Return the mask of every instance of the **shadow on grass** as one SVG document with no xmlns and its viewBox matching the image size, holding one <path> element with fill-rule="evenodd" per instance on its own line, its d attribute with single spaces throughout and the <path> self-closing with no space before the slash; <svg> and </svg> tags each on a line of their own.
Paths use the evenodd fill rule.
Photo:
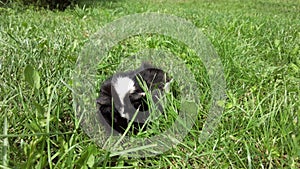
<svg viewBox="0 0 300 169">
<path fill-rule="evenodd" d="M 95 6 L 100 7 L 112 9 L 116 7 L 117 7 L 118 2 L 121 2 L 125 0 L 77 0 L 76 5 L 78 5 L 80 7 L 97 7 Z"/>
<path fill-rule="evenodd" d="M 63 11 L 66 9 L 72 9 L 77 6 L 81 7 L 81 8 L 85 7 L 89 8 L 90 7 L 100 7 L 107 8 L 111 9 L 117 7 L 118 2 L 122 1 L 124 0 L 20 0 L 16 1 L 10 0 L 0 0 L 0 7 L 7 8 L 24 7 L 28 7 L 32 6 L 36 9 L 43 9 L 56 10 Z"/>
</svg>

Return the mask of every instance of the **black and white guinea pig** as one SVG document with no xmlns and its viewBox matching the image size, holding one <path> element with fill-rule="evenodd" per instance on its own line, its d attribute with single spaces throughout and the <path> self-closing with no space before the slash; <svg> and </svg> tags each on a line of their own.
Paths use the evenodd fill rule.
<svg viewBox="0 0 300 169">
<path fill-rule="evenodd" d="M 148 63 L 143 63 L 138 69 L 131 71 L 119 73 L 111 77 L 105 81 L 102 85 L 100 89 L 100 95 L 97 99 L 98 112 L 100 116 L 100 121 L 106 128 L 110 132 L 114 129 L 113 133 L 116 134 L 120 133 L 120 134 L 124 133 L 129 123 L 133 118 L 136 112 L 137 112 L 133 122 L 133 133 L 136 134 L 139 130 L 139 128 L 143 126 L 148 117 L 150 116 L 146 99 L 146 95 L 144 89 L 140 84 L 142 83 L 147 86 L 147 90 L 148 89 L 155 104 L 166 89 L 168 91 L 170 79 L 164 71 L 153 66 Z"/>
</svg>

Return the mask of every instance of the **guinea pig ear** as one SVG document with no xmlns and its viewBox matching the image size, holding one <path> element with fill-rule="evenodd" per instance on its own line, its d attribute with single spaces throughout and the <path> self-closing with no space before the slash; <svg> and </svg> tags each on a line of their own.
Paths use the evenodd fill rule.
<svg viewBox="0 0 300 169">
<path fill-rule="evenodd" d="M 111 104 L 111 89 L 112 83 L 111 85 L 111 81 L 110 79 L 106 81 L 105 81 L 101 87 L 100 92 L 100 97 L 97 98 L 96 103 L 102 105 L 107 105 Z"/>
<path fill-rule="evenodd" d="M 104 93 L 111 96 L 112 82 L 112 77 L 110 77 L 110 78 L 103 82 L 103 84 L 101 86 L 100 90 L 100 94 Z"/>
</svg>

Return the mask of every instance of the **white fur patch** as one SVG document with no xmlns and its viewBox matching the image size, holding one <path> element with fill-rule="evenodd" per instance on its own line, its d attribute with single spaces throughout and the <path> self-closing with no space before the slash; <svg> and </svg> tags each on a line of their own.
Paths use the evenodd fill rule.
<svg viewBox="0 0 300 169">
<path fill-rule="evenodd" d="M 134 82 L 133 80 L 127 77 L 117 77 L 116 81 L 113 85 L 120 100 L 121 104 L 120 113 L 123 118 L 127 118 L 128 120 L 129 116 L 128 113 L 124 113 L 124 99 L 126 95 L 126 94 L 134 92 L 135 89 Z"/>
</svg>

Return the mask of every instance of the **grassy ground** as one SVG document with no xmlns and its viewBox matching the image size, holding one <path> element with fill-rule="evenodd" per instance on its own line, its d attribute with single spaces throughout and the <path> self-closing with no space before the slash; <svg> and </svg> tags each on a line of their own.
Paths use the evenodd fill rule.
<svg viewBox="0 0 300 169">
<path fill-rule="evenodd" d="M 199 1 L 185 0 L 168 1 L 152 0 L 144 2 L 131 0 L 127 1 L 105 1 L 97 4 L 84 7 L 78 7 L 61 12 L 56 12 L 31 8 L 25 9 L 17 5 L 13 5 L 9 8 L 0 8 L 0 130 L 0 147 L 1 151 L 0 168 L 84 168 L 102 167 L 129 168 L 255 168 L 300 168 L 300 103 L 299 99 L 300 91 L 300 1 L 258 0 L 238 2 L 234 0 Z M 165 153 L 154 157 L 142 159 L 127 159 L 123 157 L 109 157 L 107 153 L 96 146 L 82 130 L 78 124 L 72 104 L 72 93 L 69 87 L 72 83 L 71 73 L 74 68 L 78 54 L 91 35 L 107 23 L 126 15 L 150 11 L 176 15 L 188 19 L 201 29 L 214 45 L 224 65 L 227 84 L 227 93 L 228 97 L 220 124 L 213 136 L 204 143 L 198 142 L 197 135 L 199 127 L 195 127 L 182 143 Z M 199 66 L 190 62 L 186 61 L 195 69 Z M 126 52 L 126 45 L 118 50 Z M 180 50 L 176 48 L 171 50 L 178 54 Z M 159 46 L 159 42 L 149 44 Z M 137 43 L 142 43 L 142 38 Z"/>
</svg>

